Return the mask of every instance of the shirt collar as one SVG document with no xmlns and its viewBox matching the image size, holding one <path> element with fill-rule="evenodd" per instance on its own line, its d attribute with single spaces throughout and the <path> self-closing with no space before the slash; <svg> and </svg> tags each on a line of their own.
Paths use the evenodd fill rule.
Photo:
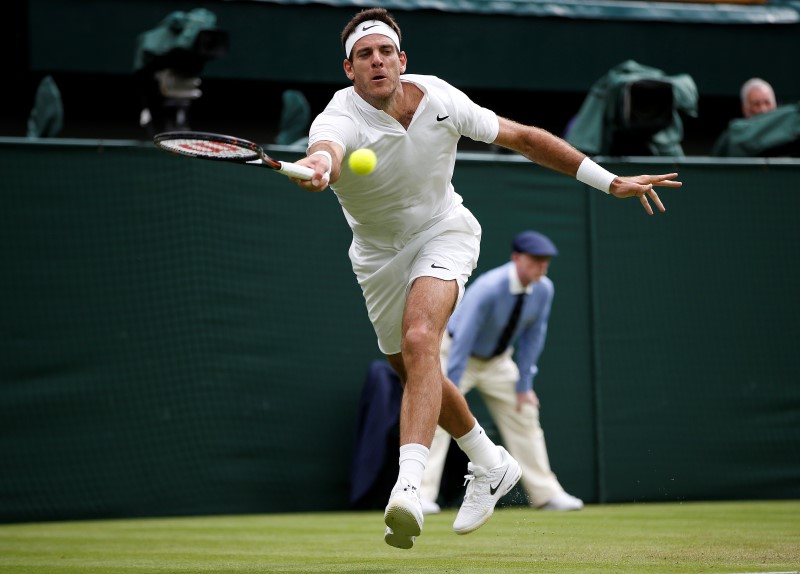
<svg viewBox="0 0 800 574">
<path fill-rule="evenodd" d="M 527 287 L 523 287 L 517 273 L 516 267 L 512 261 L 509 265 L 509 290 L 512 295 L 517 295 L 523 293 L 529 294 L 532 293 L 535 283 L 530 283 Z"/>
</svg>

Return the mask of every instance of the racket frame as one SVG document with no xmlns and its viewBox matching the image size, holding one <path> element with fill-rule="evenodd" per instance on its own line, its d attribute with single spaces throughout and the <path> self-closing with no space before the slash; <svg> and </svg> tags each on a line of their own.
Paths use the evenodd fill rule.
<svg viewBox="0 0 800 574">
<path fill-rule="evenodd" d="M 264 150 L 261 146 L 251 141 L 233 136 L 209 132 L 187 131 L 173 131 L 160 133 L 154 136 L 153 142 L 159 149 L 176 154 L 194 158 L 262 166 L 287 176 L 303 180 L 310 180 L 314 173 L 312 169 L 292 163 L 273 159 Z M 177 146 L 170 145 L 165 142 L 173 142 L 177 140 L 186 140 L 186 145 L 207 143 L 234 147 L 240 150 L 251 153 L 244 155 L 216 155 L 212 153 L 205 153 L 201 150 L 182 150 Z"/>
</svg>

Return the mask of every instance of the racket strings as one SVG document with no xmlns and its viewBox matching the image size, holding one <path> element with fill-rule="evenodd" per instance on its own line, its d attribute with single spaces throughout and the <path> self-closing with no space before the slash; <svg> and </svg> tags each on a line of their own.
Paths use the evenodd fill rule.
<svg viewBox="0 0 800 574">
<path fill-rule="evenodd" d="M 188 155 L 200 157 L 250 159 L 258 158 L 258 154 L 252 150 L 228 143 L 194 139 L 175 139 L 171 140 L 160 141 L 160 145 L 172 151 Z"/>
</svg>

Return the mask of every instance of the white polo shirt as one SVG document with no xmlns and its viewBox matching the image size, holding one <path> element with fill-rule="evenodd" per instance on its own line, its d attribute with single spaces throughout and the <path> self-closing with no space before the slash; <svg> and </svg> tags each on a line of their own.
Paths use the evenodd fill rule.
<svg viewBox="0 0 800 574">
<path fill-rule="evenodd" d="M 401 81 L 415 83 L 424 95 L 407 131 L 397 120 L 367 103 L 350 87 L 338 91 L 326 108 L 313 122 L 310 129 L 309 147 L 318 141 L 327 140 L 339 144 L 345 150 L 345 160 L 340 178 L 332 187 L 344 211 L 345 216 L 355 236 L 379 248 L 401 248 L 413 235 L 430 227 L 448 216 L 463 201 L 451 184 L 459 138 L 463 136 L 486 143 L 494 142 L 499 130 L 499 122 L 495 113 L 472 102 L 464 93 L 437 77 L 408 74 L 401 76 Z M 364 176 L 353 174 L 346 165 L 349 154 L 362 147 L 368 147 L 376 153 L 378 162 L 374 171 Z"/>
</svg>

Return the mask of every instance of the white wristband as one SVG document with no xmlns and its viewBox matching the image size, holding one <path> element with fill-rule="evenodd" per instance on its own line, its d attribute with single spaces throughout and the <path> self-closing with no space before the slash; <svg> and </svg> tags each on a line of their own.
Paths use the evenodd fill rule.
<svg viewBox="0 0 800 574">
<path fill-rule="evenodd" d="M 311 155 L 322 155 L 327 158 L 329 165 L 327 170 L 324 175 L 330 180 L 330 176 L 332 168 L 332 156 L 328 151 L 324 150 L 320 150 L 312 153 Z"/>
<path fill-rule="evenodd" d="M 610 186 L 612 182 L 617 176 L 609 172 L 589 158 L 585 157 L 580 165 L 576 175 L 577 180 L 608 194 L 610 193 Z"/>
</svg>

